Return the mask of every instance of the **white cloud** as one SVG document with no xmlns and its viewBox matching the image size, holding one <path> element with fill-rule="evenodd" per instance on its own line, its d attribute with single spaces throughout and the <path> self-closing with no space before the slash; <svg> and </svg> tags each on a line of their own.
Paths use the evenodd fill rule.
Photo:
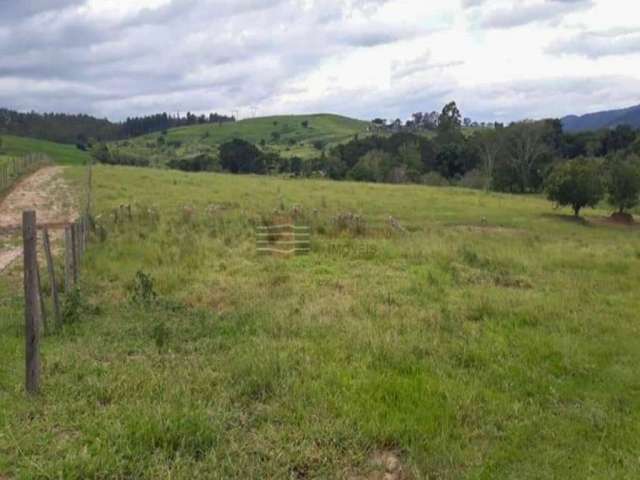
<svg viewBox="0 0 640 480">
<path fill-rule="evenodd" d="M 640 71 L 629 66 L 638 61 L 640 27 L 629 20 L 637 18 L 626 0 L 395 0 L 141 0 L 39 0 L 31 2 L 0 2 L 0 106 L 24 110 L 85 112 L 116 118 L 159 111 L 229 112 L 238 109 L 248 113 L 255 106 L 261 114 L 292 112 L 330 111 L 363 117 L 407 117 L 412 111 L 438 109 L 448 100 L 457 99 L 464 113 L 479 120 L 503 120 L 574 113 L 640 102 Z"/>
</svg>

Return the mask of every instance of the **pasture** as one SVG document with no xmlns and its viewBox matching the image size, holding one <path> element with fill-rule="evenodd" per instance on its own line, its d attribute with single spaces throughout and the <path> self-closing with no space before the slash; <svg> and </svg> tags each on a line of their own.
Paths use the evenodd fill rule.
<svg viewBox="0 0 640 480">
<path fill-rule="evenodd" d="M 164 137 L 160 132 L 114 143 L 109 146 L 118 150 L 152 159 L 154 164 L 161 165 L 169 158 L 199 153 L 210 153 L 217 154 L 217 149 L 220 144 L 238 138 L 259 145 L 265 152 L 274 152 L 286 157 L 298 156 L 305 159 L 321 155 L 314 143 L 318 142 L 323 148 L 332 146 L 349 140 L 356 135 L 363 135 L 367 133 L 369 123 L 337 115 L 323 114 L 316 115 L 291 115 L 253 118 L 229 123 L 196 125 L 170 129 Z M 162 143 L 158 143 L 160 137 L 163 137 Z"/>
<path fill-rule="evenodd" d="M 2 155 L 14 157 L 19 157 L 34 153 L 45 154 L 54 159 L 57 164 L 66 165 L 81 165 L 88 161 L 90 157 L 88 153 L 80 150 L 74 145 L 61 144 L 44 140 L 1 134 L 2 144 L 0 148 L 0 162 L 2 162 Z"/>
<path fill-rule="evenodd" d="M 29 401 L 23 394 L 22 309 L 19 267 L 0 277 L 0 476 L 23 478 L 293 478 L 382 478 L 383 471 L 374 459 L 390 451 L 400 460 L 404 478 L 480 479 L 485 478 L 637 478 L 640 474 L 640 297 L 640 229 L 603 224 L 604 210 L 588 211 L 588 222 L 577 222 L 539 197 L 519 197 L 459 189 L 206 174 L 99 166 L 94 169 L 95 207 L 108 233 L 103 243 L 95 238 L 85 255 L 80 293 L 67 299 L 65 330 L 43 339 L 43 394 Z M 254 227 L 291 216 L 313 229 L 311 255 L 286 258 L 256 256 Z M 114 223 L 111 212 L 122 204 L 132 204 L 133 220 Z M 68 168 L 69 181 L 81 185 L 83 168 Z M 406 231 L 390 228 L 390 215 Z"/>
</svg>

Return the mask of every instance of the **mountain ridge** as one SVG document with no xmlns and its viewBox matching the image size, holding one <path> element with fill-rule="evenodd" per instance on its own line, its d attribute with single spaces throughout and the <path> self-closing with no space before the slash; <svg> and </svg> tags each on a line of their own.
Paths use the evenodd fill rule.
<svg viewBox="0 0 640 480">
<path fill-rule="evenodd" d="M 570 115 L 566 116 L 561 119 L 564 130 L 571 133 L 576 133 L 586 131 L 614 128 L 620 125 L 628 125 L 634 128 L 640 128 L 640 104 L 635 106 L 619 109 L 609 110 L 590 113 L 583 115 Z"/>
</svg>

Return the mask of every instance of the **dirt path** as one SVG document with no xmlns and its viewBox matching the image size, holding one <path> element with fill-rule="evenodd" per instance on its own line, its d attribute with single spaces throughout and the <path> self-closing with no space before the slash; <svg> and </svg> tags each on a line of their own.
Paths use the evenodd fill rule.
<svg viewBox="0 0 640 480">
<path fill-rule="evenodd" d="M 22 211 L 29 209 L 35 209 L 38 225 L 49 224 L 63 225 L 74 220 L 77 215 L 76 200 L 72 191 L 64 179 L 62 167 L 53 166 L 42 168 L 19 183 L 0 204 L 0 272 L 4 271 L 13 262 L 21 256 L 21 247 L 19 247 L 19 235 L 22 219 Z"/>
</svg>

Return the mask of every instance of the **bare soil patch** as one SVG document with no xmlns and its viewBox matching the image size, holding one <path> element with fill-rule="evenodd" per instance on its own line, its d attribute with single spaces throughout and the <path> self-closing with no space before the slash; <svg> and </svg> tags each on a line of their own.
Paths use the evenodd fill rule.
<svg viewBox="0 0 640 480">
<path fill-rule="evenodd" d="M 12 190 L 0 203 L 0 239 L 14 239 L 21 234 L 22 211 L 32 209 L 36 211 L 37 221 L 39 227 L 47 226 L 52 228 L 61 227 L 71 222 L 77 217 L 78 211 L 76 199 L 72 190 L 64 180 L 62 167 L 54 166 L 40 169 L 17 184 Z M 0 272 L 6 270 L 22 253 L 22 248 L 13 246 L 3 246 L 0 241 Z M 54 235 L 55 240 L 59 235 Z"/>
<path fill-rule="evenodd" d="M 62 167 L 53 166 L 42 168 L 19 183 L 13 190 L 0 204 L 0 230 L 14 228 L 22 223 L 22 211 L 30 209 L 36 210 L 38 224 L 48 223 L 70 223 L 77 215 L 77 206 L 71 190 L 64 180 Z"/>
<path fill-rule="evenodd" d="M 365 475 L 354 475 L 349 477 L 349 480 L 408 480 L 411 478 L 404 469 L 397 455 L 390 451 L 377 451 L 372 454 L 368 463 L 372 469 Z"/>
<path fill-rule="evenodd" d="M 632 225 L 635 223 L 632 215 L 627 213 L 619 212 L 614 212 L 609 218 L 610 221 L 616 223 L 627 225 Z"/>
</svg>

